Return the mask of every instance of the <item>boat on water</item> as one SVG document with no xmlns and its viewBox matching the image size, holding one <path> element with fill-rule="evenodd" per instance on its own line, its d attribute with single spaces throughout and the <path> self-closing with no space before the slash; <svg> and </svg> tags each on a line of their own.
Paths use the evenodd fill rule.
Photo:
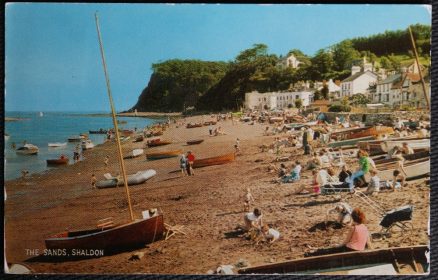
<svg viewBox="0 0 438 280">
<path fill-rule="evenodd" d="M 44 116 L 43 112 L 39 112 L 39 116 L 42 117 Z"/>
<path fill-rule="evenodd" d="M 54 142 L 56 143 L 48 143 L 48 147 L 50 148 L 54 148 L 65 147 L 67 146 L 67 142 L 62 143 L 58 142 Z"/>
<path fill-rule="evenodd" d="M 128 159 L 137 157 L 143 154 L 144 154 L 144 150 L 142 149 L 134 149 L 134 150 L 130 152 L 127 156 L 124 157 L 124 159 Z"/>
<path fill-rule="evenodd" d="M 16 153 L 20 155 L 35 155 L 39 152 L 39 148 L 36 146 L 32 144 L 25 144 L 24 146 L 20 147 L 16 150 Z"/>
<path fill-rule="evenodd" d="M 4 134 L 4 140 L 7 141 L 9 140 L 10 136 L 9 134 L 5 133 Z"/>
<path fill-rule="evenodd" d="M 204 140 L 202 139 L 196 139 L 194 140 L 189 140 L 186 142 L 188 146 L 189 145 L 194 145 L 202 143 Z"/>
<path fill-rule="evenodd" d="M 156 141 L 148 142 L 147 145 L 149 147 L 153 147 L 167 145 L 173 143 L 170 141 L 163 141 L 159 140 L 161 141 Z"/>
<path fill-rule="evenodd" d="M 91 149 L 94 148 L 95 145 L 93 144 L 91 140 L 87 139 L 87 140 L 82 141 L 81 146 L 83 150 Z"/>
<path fill-rule="evenodd" d="M 405 179 L 411 179 L 421 177 L 430 174 L 430 157 L 422 158 L 416 160 L 404 161 L 403 166 L 407 174 Z M 395 162 L 389 162 L 391 163 L 381 164 L 377 165 L 378 174 L 377 175 L 381 181 L 389 180 L 393 180 L 393 173 L 397 168 Z"/>
<path fill-rule="evenodd" d="M 156 175 L 156 171 L 152 169 L 147 169 L 149 170 L 139 171 L 137 173 L 128 175 L 127 178 L 128 186 L 136 185 L 141 184 L 145 182 L 149 179 Z M 109 175 L 106 180 L 101 180 L 96 183 L 96 187 L 100 189 L 105 188 L 111 188 L 124 185 L 124 183 L 123 179 L 117 179 L 117 177 L 113 177 Z"/>
<path fill-rule="evenodd" d="M 429 148 L 430 150 L 430 138 L 417 139 L 413 140 L 407 138 L 403 140 L 388 140 L 381 143 L 381 148 L 384 152 L 388 152 L 396 146 L 397 146 L 401 147 L 404 142 L 408 143 L 409 147 L 413 149 L 424 149 Z"/>
<path fill-rule="evenodd" d="M 328 143 L 327 146 L 330 147 L 334 148 L 336 147 L 349 146 L 356 145 L 358 142 L 363 141 L 372 140 L 375 138 L 372 136 L 368 136 L 366 137 L 351 139 L 349 139 L 333 142 Z"/>
<path fill-rule="evenodd" d="M 235 160 L 235 152 L 223 155 L 208 158 L 200 159 L 195 159 L 194 163 L 193 164 L 193 168 L 198 168 L 215 165 L 219 165 L 229 163 Z"/>
<path fill-rule="evenodd" d="M 157 152 L 152 153 L 148 153 L 146 154 L 146 158 L 149 160 L 155 160 L 167 158 L 176 157 L 182 154 L 182 150 L 173 150 L 169 151 Z"/>
<path fill-rule="evenodd" d="M 239 274 L 307 274 L 314 275 L 318 274 L 325 275 L 375 275 L 426 274 L 429 270 L 429 264 L 426 255 L 429 249 L 424 245 L 417 246 L 385 248 L 381 249 L 349 252 L 304 258 L 283 262 L 243 268 L 238 271 Z"/>
<path fill-rule="evenodd" d="M 81 142 L 84 138 L 79 135 L 74 135 L 76 136 L 72 136 L 67 139 L 69 143 L 70 142 Z"/>
<path fill-rule="evenodd" d="M 69 163 L 69 158 L 64 155 L 61 155 L 59 158 L 55 159 L 47 159 L 46 161 L 48 166 L 49 165 L 64 165 Z"/>
<path fill-rule="evenodd" d="M 89 134 L 107 134 L 108 132 L 108 130 L 100 129 L 99 130 L 95 131 L 97 130 L 93 131 L 94 130 L 89 130 Z"/>
</svg>

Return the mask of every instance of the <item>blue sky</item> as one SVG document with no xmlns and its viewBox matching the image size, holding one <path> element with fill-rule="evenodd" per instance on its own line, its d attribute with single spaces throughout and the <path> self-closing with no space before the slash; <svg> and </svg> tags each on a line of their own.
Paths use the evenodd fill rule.
<svg viewBox="0 0 438 280">
<path fill-rule="evenodd" d="M 212 61 L 231 61 L 241 52 L 256 43 L 268 44 L 270 53 L 285 54 L 292 49 L 299 49 L 312 56 L 316 51 L 348 38 L 371 35 L 389 30 L 405 29 L 408 25 L 417 23 L 431 24 L 431 16 L 425 6 L 415 5 L 223 5 L 179 4 L 175 5 L 157 4 L 91 4 L 14 3 L 6 5 L 6 87 L 5 106 L 7 111 L 110 111 L 93 13 L 98 12 L 113 97 L 118 111 L 130 109 L 137 101 L 138 97 L 149 81 L 152 63 L 173 59 L 198 59 Z"/>
</svg>

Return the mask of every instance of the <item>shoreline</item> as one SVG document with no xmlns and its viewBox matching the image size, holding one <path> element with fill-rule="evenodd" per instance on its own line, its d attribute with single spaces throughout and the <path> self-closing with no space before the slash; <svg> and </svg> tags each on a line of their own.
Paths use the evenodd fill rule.
<svg viewBox="0 0 438 280">
<path fill-rule="evenodd" d="M 7 197 L 5 204 L 5 252 L 8 262 L 23 262 L 37 273 L 120 273 L 202 274 L 223 264 L 234 264 L 243 259 L 253 265 L 257 265 L 299 258 L 309 247 L 319 247 L 341 242 L 346 229 L 329 228 L 325 230 L 312 229 L 323 220 L 326 210 L 339 200 L 334 196 L 295 195 L 294 191 L 302 184 L 311 185 L 311 171 L 303 171 L 301 182 L 284 185 L 271 184 L 271 180 L 277 175 L 266 172 L 270 164 L 280 165 L 275 160 L 276 155 L 260 151 L 259 146 L 273 141 L 276 136 L 261 136 L 266 125 L 258 124 L 250 125 L 246 123 L 226 121 L 217 122 L 227 134 L 210 138 L 207 126 L 189 129 L 172 123 L 160 138 L 173 141 L 171 145 L 146 149 L 144 153 L 177 149 L 193 151 L 198 159 L 228 153 L 232 150 L 237 136 L 240 140 L 242 152 L 233 163 L 196 169 L 196 176 L 180 177 L 178 158 L 147 161 L 144 156 L 124 161 L 129 175 L 139 170 L 152 169 L 157 170 L 157 175 L 143 184 L 130 187 L 131 197 L 135 216 L 140 217 L 142 210 L 157 208 L 163 212 L 165 223 L 172 225 L 182 225 L 187 235 L 177 234 L 166 240 L 162 239 L 137 250 L 93 259 L 57 261 L 32 260 L 34 256 L 26 255 L 26 249 L 44 249 L 44 238 L 66 229 L 82 229 L 95 226 L 97 220 L 112 216 L 117 224 L 129 219 L 124 188 L 118 188 L 95 190 L 90 187 L 90 176 L 95 173 L 98 180 L 103 179 L 103 173 L 115 174 L 119 168 L 113 142 L 107 142 L 84 152 L 85 160 L 71 166 L 51 170 L 44 174 L 35 174 L 25 179 L 17 179 L 5 182 Z M 427 224 L 429 201 L 429 188 L 415 183 L 400 192 L 381 192 L 376 199 L 387 208 L 392 208 L 408 203 L 414 205 L 415 209 L 412 222 L 417 230 L 403 242 L 409 242 L 427 244 Z M 243 224 L 243 197 L 247 188 L 251 188 L 255 201 L 252 207 L 260 208 L 264 216 L 264 221 L 280 231 L 281 239 L 269 246 L 265 244 L 255 245 L 249 241 L 233 235 L 237 225 Z M 368 212 L 369 228 L 372 232 L 380 231 L 380 217 Z M 145 142 L 134 143 L 130 141 L 122 144 L 124 154 L 136 148 L 143 147 Z M 385 248 L 403 241 L 399 238 L 393 238 L 387 241 L 375 244 L 375 248 Z M 286 150 L 304 163 L 310 157 L 302 155 L 302 151 Z M 364 206 L 359 198 L 341 195 L 354 206 Z M 144 252 L 145 258 L 134 262 L 128 259 L 136 252 Z M 204 139 L 203 144 L 187 146 L 186 140 L 195 138 Z M 187 122 L 197 122 L 210 116 L 187 117 Z M 105 155 L 110 155 L 109 167 L 105 168 L 103 162 Z M 291 161 L 285 163 L 290 167 Z"/>
</svg>

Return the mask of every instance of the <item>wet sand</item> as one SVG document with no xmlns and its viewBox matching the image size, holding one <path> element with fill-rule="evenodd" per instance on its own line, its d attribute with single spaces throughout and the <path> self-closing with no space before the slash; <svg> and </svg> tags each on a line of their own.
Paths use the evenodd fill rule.
<svg viewBox="0 0 438 280">
<path fill-rule="evenodd" d="M 147 162 L 144 156 L 124 161 L 129 174 L 146 169 L 155 169 L 158 175 L 143 184 L 130 187 L 135 216 L 139 218 L 143 209 L 158 208 L 164 213 L 165 223 L 172 225 L 183 225 L 187 235 L 177 234 L 166 240 L 160 240 L 137 250 L 93 259 L 60 261 L 35 258 L 37 248 L 40 252 L 45 248 L 44 239 L 50 235 L 68 229 L 83 229 L 96 226 L 98 219 L 109 217 L 120 223 L 129 221 L 125 191 L 123 187 L 98 190 L 91 188 L 90 180 L 93 172 L 100 181 L 105 173 L 117 174 L 118 166 L 115 143 L 109 142 L 84 152 L 85 160 L 75 164 L 25 178 L 5 182 L 7 194 L 5 209 L 6 258 L 9 263 L 24 263 L 37 273 L 151 273 L 174 274 L 202 274 L 223 264 L 235 264 L 240 260 L 246 260 L 251 266 L 299 258 L 311 247 L 331 246 L 342 242 L 346 232 L 345 228 L 322 228 L 320 223 L 324 221 L 326 211 L 341 199 L 333 195 L 297 195 L 293 193 L 302 184 L 311 185 L 311 171 L 304 171 L 300 183 L 278 185 L 271 182 L 276 174 L 267 172 L 267 167 L 276 156 L 259 150 L 258 146 L 271 143 L 275 136 L 261 136 L 265 125 L 226 121 L 217 123 L 228 135 L 209 137 L 207 127 L 188 129 L 172 125 L 160 138 L 174 141 L 171 145 L 145 149 L 145 152 L 179 149 L 185 151 L 192 150 L 198 159 L 232 152 L 238 136 L 242 152 L 233 163 L 196 169 L 196 176 L 182 177 L 177 157 Z M 400 191 L 392 192 L 382 192 L 374 199 L 385 208 L 389 209 L 408 204 L 414 205 L 413 224 L 415 229 L 411 235 L 398 236 L 374 243 L 374 248 L 428 244 L 427 230 L 429 211 L 429 188 L 420 179 Z M 271 245 L 263 243 L 258 245 L 237 235 L 236 226 L 243 224 L 243 196 L 249 186 L 256 201 L 253 206 L 262 209 L 264 221 L 280 231 L 281 239 Z M 381 218 L 357 197 L 346 194 L 341 195 L 354 207 L 360 207 L 367 213 L 368 227 L 371 232 L 379 232 Z M 135 143 L 130 142 L 122 145 L 126 154 L 133 149 L 144 147 L 145 142 Z M 200 138 L 206 140 L 199 145 L 187 146 L 186 140 Z M 136 261 L 128 260 L 135 252 L 144 252 L 146 256 Z M 292 154 L 303 162 L 308 160 L 301 149 Z M 190 117 L 187 121 L 207 121 L 209 117 Z M 106 155 L 110 156 L 109 166 L 105 169 L 103 161 Z M 290 155 L 286 148 L 285 155 Z"/>
</svg>

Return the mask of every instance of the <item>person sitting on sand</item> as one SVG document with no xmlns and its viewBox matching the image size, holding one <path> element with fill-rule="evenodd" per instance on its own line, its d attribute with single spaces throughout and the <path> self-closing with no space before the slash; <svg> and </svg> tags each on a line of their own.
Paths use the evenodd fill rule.
<svg viewBox="0 0 438 280">
<path fill-rule="evenodd" d="M 402 186 L 406 186 L 407 185 L 405 182 L 406 178 L 402 173 L 400 170 L 394 170 L 393 175 L 393 177 L 392 181 L 389 182 L 389 186 L 392 191 L 394 191 L 397 189 L 401 189 Z"/>
<path fill-rule="evenodd" d="M 238 137 L 236 140 L 235 146 L 234 144 L 235 151 L 236 155 L 238 153 L 240 153 L 240 141 Z"/>
<path fill-rule="evenodd" d="M 347 179 L 348 178 L 352 175 L 352 173 L 345 164 L 342 167 L 341 171 L 338 176 L 340 182 L 345 182 Z"/>
<path fill-rule="evenodd" d="M 91 183 L 92 189 L 96 189 L 97 178 L 96 178 L 95 174 L 92 174 L 91 179 Z"/>
<path fill-rule="evenodd" d="M 371 178 L 368 186 L 365 192 L 364 193 L 368 195 L 370 195 L 377 194 L 380 190 L 380 179 L 377 175 L 377 171 L 374 169 L 373 168 L 370 172 Z"/>
<path fill-rule="evenodd" d="M 363 150 L 359 150 L 358 154 L 359 162 L 359 169 L 354 173 L 352 175 L 349 179 L 348 181 L 350 190 L 352 193 L 354 190 L 354 180 L 359 178 L 362 177 L 369 172 L 370 168 L 370 162 L 368 159 L 367 155 Z"/>
<path fill-rule="evenodd" d="M 268 225 L 264 225 L 262 228 L 262 235 L 264 236 L 265 240 L 269 242 L 270 244 L 274 242 L 279 239 L 280 235 L 280 233 L 279 231 L 269 227 Z"/>
<path fill-rule="evenodd" d="M 250 188 L 247 188 L 247 191 L 245 195 L 244 204 L 244 212 L 248 212 L 251 206 L 251 203 L 255 201 L 254 197 L 252 196 Z"/>
<path fill-rule="evenodd" d="M 260 230 L 262 226 L 262 215 L 261 211 L 257 208 L 256 207 L 253 211 L 253 212 L 246 213 L 244 216 L 245 228 L 246 231 L 248 231 L 254 228 Z"/>
<path fill-rule="evenodd" d="M 300 173 L 302 168 L 300 162 L 296 160 L 295 164 L 292 165 L 292 169 L 290 175 L 288 176 L 284 176 L 281 180 L 282 183 L 286 183 L 295 182 L 299 180 L 300 180 Z"/>
<path fill-rule="evenodd" d="M 370 241 L 369 232 L 367 228 L 364 223 L 366 219 L 364 212 L 358 208 L 356 208 L 352 211 L 351 215 L 353 222 L 353 224 L 344 242 L 337 246 L 329 248 L 321 248 L 310 252 L 306 252 L 304 256 L 306 257 L 310 256 L 314 256 L 346 252 L 359 251 L 363 251 L 367 247 L 372 250 L 372 246 Z"/>
<path fill-rule="evenodd" d="M 332 214 L 338 214 L 336 222 L 344 226 L 347 225 L 351 224 L 352 220 L 351 216 L 352 212 L 352 208 L 348 203 L 344 202 L 341 202 L 336 204 L 334 208 L 327 210 L 325 223 L 327 224 L 329 216 Z"/>
</svg>

